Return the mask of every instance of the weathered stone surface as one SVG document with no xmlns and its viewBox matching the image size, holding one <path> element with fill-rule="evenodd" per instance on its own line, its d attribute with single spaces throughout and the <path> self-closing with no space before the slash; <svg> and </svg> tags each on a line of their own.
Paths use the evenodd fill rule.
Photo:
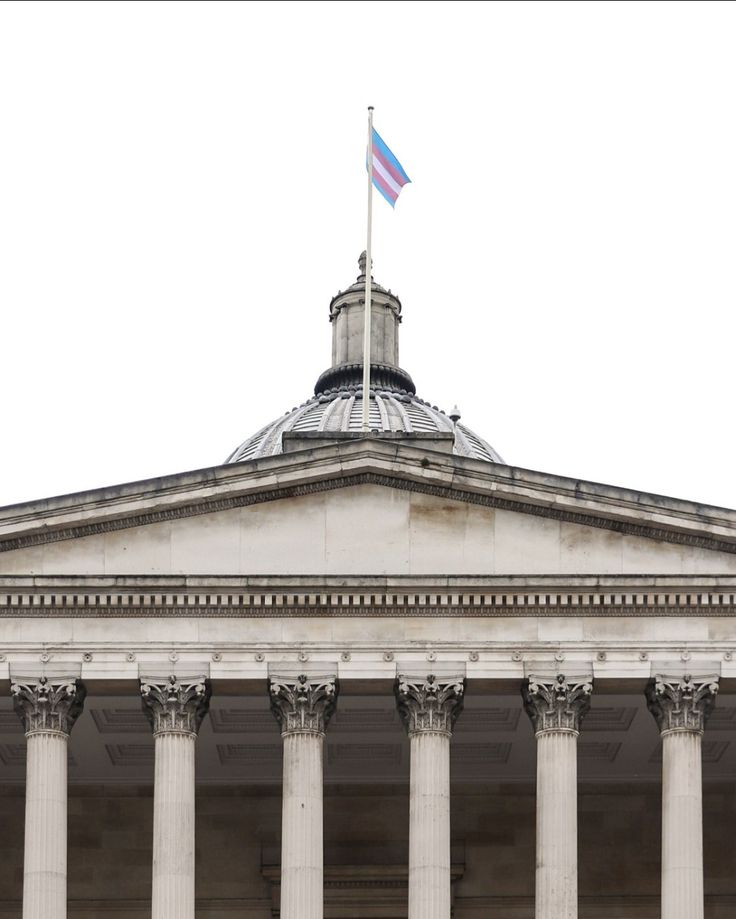
<svg viewBox="0 0 736 919">
<path fill-rule="evenodd" d="M 592 681 L 588 679 L 569 680 L 562 673 L 548 676 L 531 676 L 522 686 L 522 695 L 525 708 L 537 735 L 549 732 L 567 731 L 575 733 L 579 732 L 582 720 L 590 708 L 590 700 L 593 689 Z"/>
<path fill-rule="evenodd" d="M 714 675 L 694 677 L 689 674 L 674 676 L 658 674 L 649 683 L 646 690 L 647 705 L 657 723 L 662 739 L 662 858 L 661 879 L 663 919 L 704 919 L 704 894 L 702 779 L 702 737 L 708 718 L 712 712 L 719 687 L 719 677 Z"/>
<path fill-rule="evenodd" d="M 395 694 L 400 715 L 410 737 L 416 733 L 435 732 L 451 735 L 453 726 L 462 709 L 465 685 L 465 676 L 460 673 L 451 676 L 430 674 L 422 677 L 403 672 L 399 672 L 395 685 Z"/>
<path fill-rule="evenodd" d="M 649 682 L 646 691 L 647 704 L 662 734 L 672 731 L 693 731 L 702 734 L 709 716 L 713 709 L 719 687 L 719 677 L 715 675 L 694 678 L 688 674 L 679 676 L 658 675 Z"/>
<path fill-rule="evenodd" d="M 457 574 L 499 573 L 642 574 L 736 573 L 736 514 L 687 503 L 449 456 L 413 446 L 368 439 L 300 451 L 260 462 L 256 468 L 236 464 L 209 474 L 193 473 L 94 493 L 94 499 L 62 498 L 0 512 L 0 573 L 75 574 L 289 573 L 384 574 L 403 572 Z M 371 551 L 354 552 L 356 544 Z"/>
<path fill-rule="evenodd" d="M 295 732 L 307 732 L 323 734 L 335 709 L 338 693 L 336 674 L 318 675 L 301 674 L 283 675 L 274 674 L 270 676 L 269 688 L 272 711 L 284 735 Z"/>
<path fill-rule="evenodd" d="M 82 711 L 86 694 L 86 687 L 78 678 L 52 678 L 45 676 L 35 677 L 16 677 L 11 684 L 11 691 L 15 710 L 23 725 L 26 734 L 38 732 L 57 732 L 68 736 Z"/>
<path fill-rule="evenodd" d="M 272 711 L 281 729 L 283 740 L 283 785 L 280 890 L 280 916 L 284 919 L 322 919 L 324 913 L 323 870 L 324 863 L 323 838 L 324 734 L 337 702 L 338 684 L 334 673 L 282 673 L 270 674 L 269 691 Z"/>
<path fill-rule="evenodd" d="M 173 674 L 164 679 L 157 678 L 141 679 L 141 695 L 144 712 L 149 721 L 154 735 L 169 733 L 180 733 L 197 734 L 208 709 L 211 690 L 209 680 L 203 675 L 179 678 Z"/>
<path fill-rule="evenodd" d="M 33 730 L 27 737 L 26 806 L 25 818 L 23 884 L 23 919 L 66 919 L 67 895 L 67 778 L 68 734 L 63 730 Z"/>
</svg>

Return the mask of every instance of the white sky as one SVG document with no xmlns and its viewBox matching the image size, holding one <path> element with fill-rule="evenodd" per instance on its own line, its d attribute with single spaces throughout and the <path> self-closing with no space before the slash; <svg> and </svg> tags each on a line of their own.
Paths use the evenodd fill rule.
<svg viewBox="0 0 736 919">
<path fill-rule="evenodd" d="M 404 302 L 400 363 L 413 375 L 420 396 L 448 411 L 457 401 L 465 420 L 513 465 L 735 507 L 734 328 L 736 225 L 736 6 L 732 3 L 470 3 L 4 2 L 0 7 L 0 301 L 2 315 L 0 446 L 0 505 L 221 463 L 246 436 L 308 397 L 330 358 L 329 299 L 354 280 L 365 235 L 365 106 L 374 104 L 376 126 L 412 177 L 395 210 L 375 199 L 374 275 Z"/>
</svg>

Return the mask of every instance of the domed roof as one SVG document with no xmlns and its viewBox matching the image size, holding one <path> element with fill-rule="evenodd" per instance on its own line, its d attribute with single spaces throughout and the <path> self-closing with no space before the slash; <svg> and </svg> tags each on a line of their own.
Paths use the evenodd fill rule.
<svg viewBox="0 0 736 919">
<path fill-rule="evenodd" d="M 282 453 L 282 435 L 286 432 L 360 432 L 362 425 L 362 387 L 344 387 L 336 391 L 315 396 L 251 436 L 228 457 L 227 463 L 239 462 Z M 371 431 L 382 433 L 453 433 L 455 437 L 453 452 L 459 455 L 496 463 L 503 463 L 501 457 L 486 441 L 457 421 L 453 411 L 453 419 L 437 408 L 409 393 L 371 390 L 369 413 Z"/>
<path fill-rule="evenodd" d="M 278 454 L 283 451 L 282 438 L 285 433 L 306 434 L 359 433 L 363 430 L 362 341 L 366 283 L 366 260 L 364 252 L 359 259 L 360 275 L 354 284 L 334 297 L 330 305 L 330 320 L 333 324 L 333 364 L 317 380 L 314 396 L 248 438 L 228 458 L 225 463 L 236 463 Z M 459 422 L 460 414 L 455 408 L 449 415 L 417 396 L 415 386 L 409 374 L 398 366 L 398 325 L 401 321 L 401 302 L 392 292 L 376 284 L 371 277 L 371 346 L 369 430 L 381 434 L 454 434 L 454 454 L 495 463 L 504 462 L 497 452 L 482 438 Z"/>
</svg>

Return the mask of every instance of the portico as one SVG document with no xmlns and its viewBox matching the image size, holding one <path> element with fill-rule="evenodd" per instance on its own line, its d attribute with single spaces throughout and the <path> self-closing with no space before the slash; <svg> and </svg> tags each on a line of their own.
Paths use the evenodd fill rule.
<svg viewBox="0 0 736 919">
<path fill-rule="evenodd" d="M 453 903 L 454 915 L 550 916 L 550 896 L 565 896 L 569 916 L 578 915 L 572 878 L 580 866 L 583 875 L 580 916 L 604 915 L 615 885 L 591 891 L 591 870 L 606 851 L 616 849 L 617 831 L 607 843 L 607 827 L 615 826 L 617 801 L 629 809 L 634 798 L 654 802 L 662 790 L 657 723 L 646 710 L 653 684 L 645 680 L 638 695 L 613 692 L 617 678 L 601 677 L 605 691 L 596 699 L 595 677 L 583 687 L 561 678 L 490 679 L 480 660 L 467 662 L 475 677 L 452 680 L 427 673 L 423 681 L 342 676 L 338 695 L 326 691 L 325 667 L 311 661 L 293 662 L 316 676 L 293 680 L 286 706 L 294 707 L 300 694 L 313 693 L 310 706 L 335 705 L 322 738 L 330 735 L 323 759 L 325 770 L 321 783 L 313 771 L 298 769 L 290 778 L 287 755 L 282 780 L 279 732 L 283 727 L 268 709 L 273 705 L 265 682 L 217 678 L 197 743 L 204 743 L 196 792 L 200 816 L 197 828 L 198 841 L 204 831 L 207 847 L 217 846 L 219 824 L 226 861 L 243 863 L 243 874 L 251 876 L 260 896 L 236 897 L 230 907 L 217 906 L 218 898 L 198 895 L 196 915 L 225 915 L 235 906 L 245 916 L 268 916 L 274 905 L 285 917 L 284 866 L 299 878 L 319 877 L 304 888 L 299 880 L 303 905 L 307 891 L 317 891 L 309 913 L 302 905 L 299 916 L 410 916 L 412 882 L 427 914 L 444 916 Z M 140 848 L 154 855 L 153 889 L 163 874 L 156 870 L 155 850 L 180 856 L 184 845 L 194 840 L 193 828 L 181 833 L 181 815 L 187 813 L 175 791 L 190 773 L 190 747 L 169 751 L 165 766 L 173 809 L 161 824 L 156 798 L 163 762 L 134 694 L 107 696 L 120 691 L 121 681 L 91 680 L 85 710 L 77 719 L 102 747 L 124 795 L 137 792 L 155 770 L 154 799 L 147 799 L 155 821 L 140 823 L 152 836 Z M 436 711 L 456 712 L 449 743 L 457 752 L 448 757 L 439 747 L 422 749 L 418 773 L 410 738 L 404 736 L 406 704 L 415 707 L 413 718 L 421 718 L 428 698 L 436 697 Z M 697 767 L 691 757 L 675 758 L 668 764 L 670 782 L 686 783 L 694 802 L 678 815 L 665 805 L 664 849 L 684 839 L 697 841 L 698 823 L 692 812 L 700 805 Z M 512 803 L 517 812 L 500 820 L 507 828 L 509 819 L 523 829 L 531 846 L 498 845 L 498 827 L 486 827 L 487 843 L 477 829 L 469 833 L 469 807 L 495 814 Z M 579 730 L 581 780 L 571 792 L 569 747 L 560 753 L 552 746 L 534 760 L 540 729 Z M 692 706 L 710 707 L 719 680 L 683 677 L 680 686 L 670 674 L 668 694 L 679 693 L 675 704 L 682 711 L 689 693 Z M 102 777 L 80 767 L 99 756 L 89 740 L 71 747 L 74 763 L 69 793 L 103 788 Z M 173 704 L 202 713 L 201 686 L 209 685 L 210 678 L 193 681 L 186 655 L 174 664 L 189 676 L 180 683 Z M 389 827 L 388 837 L 367 828 L 349 847 L 337 843 L 345 820 L 334 810 L 339 801 L 349 801 L 354 819 Z M 609 802 L 594 828 L 582 817 L 583 840 L 580 848 L 570 845 L 566 825 L 578 832 L 577 801 L 592 801 L 604 793 Z M 657 916 L 658 896 L 617 893 L 617 916 Z M 726 693 L 717 702 L 725 703 L 720 720 L 714 714 L 713 744 L 728 745 L 736 715 L 736 696 Z M 202 819 L 202 809 L 220 801 L 235 809 L 225 831 L 221 819 L 215 824 Z M 507 894 L 510 880 L 533 879 L 534 836 L 537 850 L 537 893 Z M 255 824 L 261 824 L 259 848 L 246 841 L 255 835 L 241 802 L 260 797 Z M 531 694 L 541 708 L 536 740 L 522 710 Z M 713 751 L 705 758 L 715 767 L 722 785 L 733 768 L 726 750 L 715 763 Z M 308 816 L 318 835 L 298 831 L 300 800 L 311 800 Z M 516 878 L 505 877 L 499 850 L 517 859 Z M 706 862 L 690 859 L 686 871 L 691 889 Z M 104 915 L 117 902 L 115 897 L 98 897 L 95 910 Z M 728 905 L 728 895 L 709 896 L 707 914 L 717 916 L 719 900 Z M 175 906 L 159 907 L 159 916 L 185 916 L 180 899 Z M 434 669 L 446 675 L 460 664 L 446 660 L 433 660 Z M 171 681 L 162 681 L 161 704 L 172 705 Z M 580 719 L 579 699 L 591 707 L 577 726 L 564 724 L 565 718 Z M 77 897 L 70 897 L 71 916 L 88 916 Z M 288 677 L 282 660 L 276 684 L 282 693 Z M 74 864 L 78 833 L 71 832 L 68 857 Z M 209 857 L 200 851 L 197 870 L 208 874 Z M 349 675 L 354 661 L 337 662 L 337 670 Z M 144 915 L 144 906 L 127 903 L 132 916 Z M 365 807 L 378 801 L 381 813 L 369 817 Z M 453 810 L 454 834 L 441 830 Z M 461 687 L 466 706 L 457 713 L 458 687 Z M 451 757 L 453 781 L 448 784 L 446 768 Z M 719 786 L 717 775 L 706 781 L 715 791 Z M 263 837 L 264 824 L 270 823 L 270 843 Z M 631 678 L 620 677 L 621 688 L 632 686 Z M 30 773 L 25 793 L 35 795 Z M 58 827 L 56 811 L 45 818 Z M 408 669 L 392 662 L 394 673 Z M 664 893 L 670 875 L 663 869 Z M 284 811 L 278 840 L 279 809 Z M 646 777 L 635 775 L 643 764 Z M 628 817 L 637 825 L 642 815 Z M 394 809 L 386 824 L 386 808 Z"/>
<path fill-rule="evenodd" d="M 366 919 L 732 919 L 736 912 L 736 859 L 731 841 L 736 812 L 736 512 L 505 465 L 491 446 L 459 421 L 417 397 L 412 378 L 398 366 L 397 336 L 401 304 L 376 284 L 377 347 L 369 395 L 372 432 L 360 433 L 362 367 L 347 358 L 358 347 L 365 274 L 332 301 L 333 365 L 318 378 L 314 396 L 246 440 L 223 466 L 0 509 L 0 676 L 9 688 L 0 704 L 0 824 L 7 828 L 0 860 L 0 919 Z"/>
</svg>

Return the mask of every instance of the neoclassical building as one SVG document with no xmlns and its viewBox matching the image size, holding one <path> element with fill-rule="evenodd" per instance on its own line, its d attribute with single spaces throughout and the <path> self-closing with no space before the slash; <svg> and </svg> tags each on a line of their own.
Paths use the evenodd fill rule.
<svg viewBox="0 0 736 919">
<path fill-rule="evenodd" d="M 364 260 L 358 281 L 331 301 L 332 361 L 305 402 L 248 438 L 219 466 L 0 509 L 0 662 L 7 689 L 0 707 L 0 919 L 533 919 L 734 919 L 736 915 L 736 662 L 736 512 L 510 466 L 453 411 L 448 415 L 420 397 L 398 358 L 399 299 L 374 282 L 369 433 L 361 432 Z"/>
</svg>

